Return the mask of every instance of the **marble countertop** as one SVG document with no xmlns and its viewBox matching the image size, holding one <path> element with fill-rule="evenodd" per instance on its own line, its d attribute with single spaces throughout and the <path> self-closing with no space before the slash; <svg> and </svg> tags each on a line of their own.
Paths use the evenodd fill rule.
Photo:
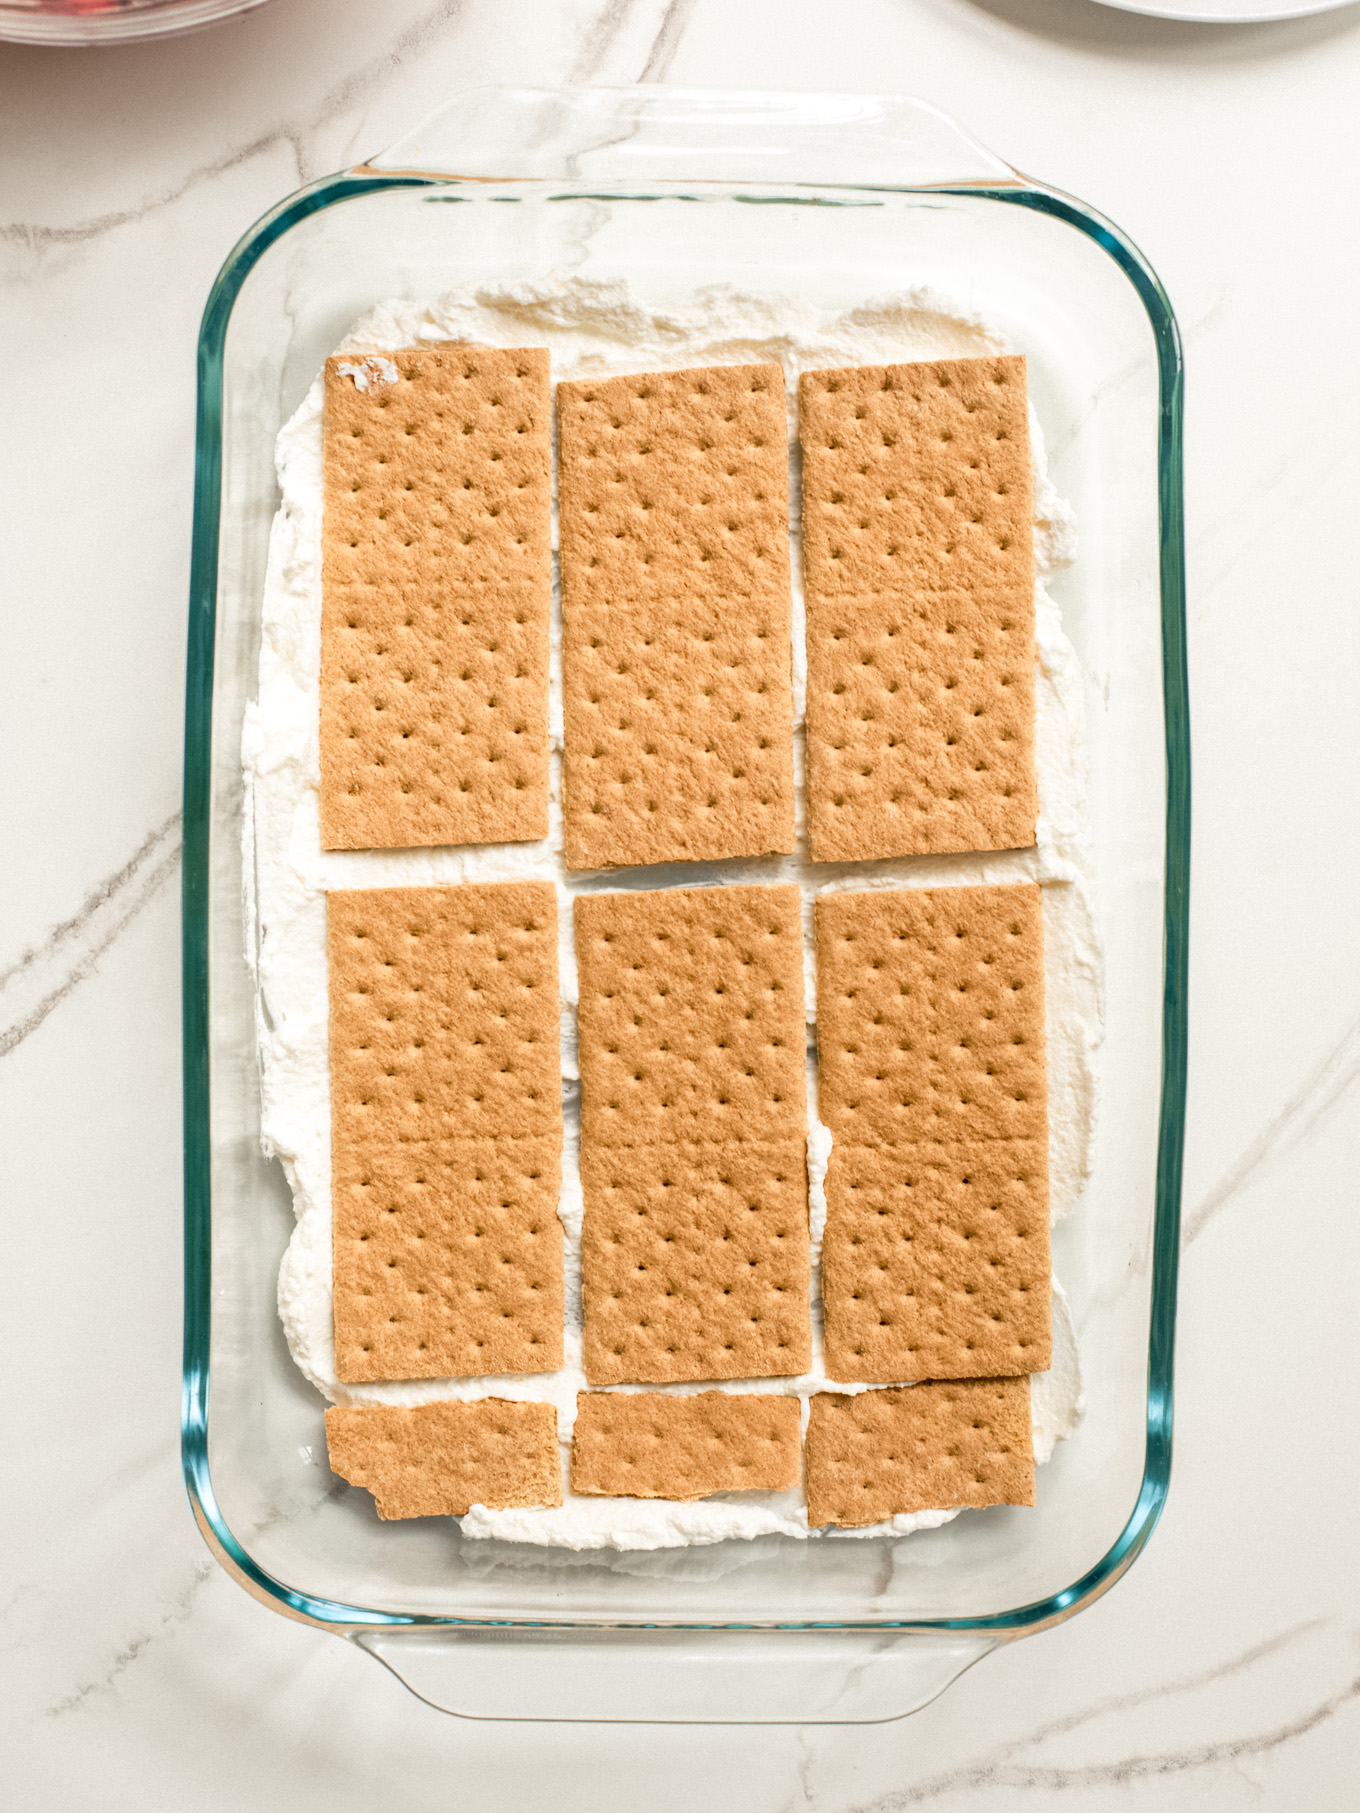
<svg viewBox="0 0 1360 1813">
<path fill-rule="evenodd" d="M 1355 960 L 1357 671 L 1360 616 L 1346 527 L 1360 483 L 1360 365 L 1355 342 L 1360 6 L 1292 24 L 1218 28 L 1149 21 L 1078 0 L 418 0 L 275 0 L 242 20 L 186 39 L 95 53 L 0 48 L 0 266 L 11 367 L 2 440 L 6 881 L 0 908 L 0 1087 L 5 1094 L 10 1353 L 3 1724 L 22 1813 L 137 1809 L 705 1808 L 875 1813 L 901 1808 L 1292 1809 L 1350 1804 L 1360 1723 L 1356 1293 L 1360 1232 L 1353 1154 L 1360 1127 L 1360 967 Z M 911 1719 L 871 1728 L 511 1727 L 461 1722 L 429 1710 L 352 1646 L 267 1613 L 218 1570 L 191 1523 L 179 1477 L 180 1210 L 178 810 L 196 328 L 210 280 L 239 234 L 290 189 L 380 148 L 454 89 L 502 80 L 908 90 L 940 104 L 1018 167 L 1084 198 L 1127 229 L 1163 277 L 1185 330 L 1189 377 L 1190 658 L 1196 762 L 1191 1074 L 1175 1468 L 1168 1510 L 1146 1553 L 1116 1590 L 1068 1624 L 992 1656 Z"/>
</svg>

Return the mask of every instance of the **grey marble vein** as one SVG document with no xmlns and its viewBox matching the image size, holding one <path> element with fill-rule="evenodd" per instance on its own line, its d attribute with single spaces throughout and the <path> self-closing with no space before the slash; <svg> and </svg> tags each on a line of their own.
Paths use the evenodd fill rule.
<svg viewBox="0 0 1360 1813">
<path fill-rule="evenodd" d="M 1057 435 L 1046 438 L 1050 453 L 1055 456 L 1067 452 L 1108 395 L 1142 373 L 1148 372 L 1153 366 L 1154 355 L 1151 348 L 1140 352 L 1117 370 L 1100 381 Z"/>
<path fill-rule="evenodd" d="M 692 13 L 695 0 L 669 0 L 639 77 L 641 83 L 660 83 L 664 81 L 674 60 Z"/>
<path fill-rule="evenodd" d="M 210 1556 L 194 1564 L 190 1581 L 164 1612 L 156 1625 L 142 1630 L 127 1640 L 111 1659 L 102 1673 L 82 1683 L 61 1699 L 45 1707 L 45 1717 L 58 1718 L 77 1710 L 93 1697 L 111 1691 L 118 1680 L 153 1644 L 173 1631 L 191 1615 L 195 1601 L 209 1580 L 218 1573 L 217 1564 Z"/>
<path fill-rule="evenodd" d="M 194 168 L 177 183 L 134 205 L 63 226 L 29 222 L 0 222 L 0 241 L 36 252 L 90 242 L 127 225 L 135 223 L 170 207 L 203 183 L 227 173 L 285 141 L 291 143 L 298 169 L 298 181 L 302 183 L 302 153 L 296 136 L 286 127 L 275 127 L 239 147 Z"/>
<path fill-rule="evenodd" d="M 605 4 L 584 37 L 579 51 L 568 72 L 566 80 L 569 85 L 587 84 L 599 74 L 616 42 L 627 28 L 636 0 L 605 0 Z"/>
<path fill-rule="evenodd" d="M 181 815 L 177 810 L 149 834 L 125 864 L 96 884 L 73 916 L 54 927 L 42 942 L 28 950 L 0 974 L 0 1057 L 9 1053 L 41 1025 L 51 1012 L 94 970 L 100 957 L 168 880 L 179 860 Z"/>
<path fill-rule="evenodd" d="M 1161 1700 L 1171 1699 L 1245 1673 L 1261 1661 L 1325 1626 L 1326 1620 L 1314 1619 L 1299 1623 L 1211 1667 L 1123 1695 L 1108 1696 L 1074 1712 L 1042 1723 L 1020 1737 L 1004 1741 L 977 1761 L 929 1776 L 888 1796 L 855 1806 L 853 1813 L 886 1813 L 978 1788 L 1081 1788 L 1114 1784 L 1201 1767 L 1274 1748 L 1314 1728 L 1360 1692 L 1358 1680 L 1296 1720 L 1265 1735 L 1119 1759 L 1112 1762 L 1064 1768 L 1023 1762 L 1023 1753 L 1105 1717 Z"/>
<path fill-rule="evenodd" d="M 1266 1754 L 1306 1735 L 1360 1696 L 1360 1675 L 1339 1691 L 1304 1714 L 1266 1732 L 1197 1745 L 1174 1751 L 1136 1754 L 1106 1762 L 1074 1766 L 1001 1765 L 962 1771 L 950 1778 L 945 1792 L 958 1788 L 1036 1788 L 1052 1790 L 1087 1790 L 1107 1786 L 1124 1786 L 1139 1781 L 1201 1770 L 1218 1764 L 1235 1763 Z M 866 1805 L 856 1813 L 888 1813 L 934 1796 L 910 1789 Z"/>
<path fill-rule="evenodd" d="M 89 242 L 171 207 L 196 188 L 285 143 L 292 151 L 299 186 L 324 173 L 314 168 L 308 142 L 321 126 L 358 104 L 398 70 L 411 54 L 425 49 L 448 25 L 455 24 L 464 10 L 464 0 L 443 0 L 402 32 L 388 48 L 348 74 L 323 96 L 300 127 L 282 122 L 253 137 L 249 142 L 194 168 L 178 182 L 135 205 L 60 227 L 30 222 L 0 223 L 0 240 L 34 251 Z"/>
<path fill-rule="evenodd" d="M 1057 436 L 1046 436 L 1051 455 L 1067 451 L 1107 396 L 1141 373 L 1154 372 L 1155 359 L 1152 348 L 1143 350 L 1099 383 Z M 1182 329 L 1182 341 L 1188 345 L 1206 331 L 1212 331 L 1229 312 L 1231 290 L 1223 285 L 1214 303 L 1192 323 Z"/>
<path fill-rule="evenodd" d="M 580 49 L 566 77 L 568 84 L 587 83 L 600 77 L 611 57 L 626 36 L 639 8 L 638 0 L 608 0 L 584 36 Z M 666 0 L 660 19 L 639 67 L 630 73 L 630 80 L 642 83 L 662 83 L 669 69 L 688 23 L 695 0 Z"/>
<path fill-rule="evenodd" d="M 644 57 L 638 82 L 659 85 L 675 56 L 694 0 L 668 0 Z M 613 2 L 599 20 L 575 68 L 589 67 L 591 73 L 597 73 L 631 20 L 635 6 Z M 639 129 L 636 121 L 575 150 L 567 166 L 571 173 L 580 176 L 583 159 L 627 142 Z M 593 235 L 608 219 L 607 210 L 597 209 L 584 215 L 584 223 L 573 244 L 573 258 L 565 268 L 576 268 L 587 256 Z"/>
<path fill-rule="evenodd" d="M 815 1808 L 815 1798 L 812 1778 L 816 1760 L 816 1749 L 810 1732 L 805 1727 L 796 1727 L 795 1732 L 795 1770 L 798 1787 L 796 1796 L 791 1797 L 787 1805 L 788 1813 L 793 1813 L 798 1806 Z"/>
<path fill-rule="evenodd" d="M 1335 1048 L 1325 1056 L 1185 1220 L 1182 1245 L 1189 1246 L 1233 1197 L 1246 1187 L 1269 1162 L 1298 1146 L 1340 1103 L 1360 1075 L 1360 1018 L 1353 1022 Z"/>
<path fill-rule="evenodd" d="M 1116 1713 L 1177 1697 L 1245 1673 L 1258 1663 L 1326 1626 L 1327 1620 L 1314 1618 L 1292 1626 L 1219 1663 L 1128 1693 L 1116 1693 L 1041 1724 L 997 1745 L 974 1762 L 927 1777 L 886 1800 L 872 1800 L 853 1813 L 888 1813 L 893 1809 L 945 1797 L 962 1788 L 1040 1786 L 1039 1782 L 1020 1782 L 1011 1778 L 1029 1765 L 1015 1760 L 1046 1742 Z"/>
<path fill-rule="evenodd" d="M 315 130 L 333 114 L 346 111 L 366 99 L 388 78 L 396 74 L 413 54 L 424 51 L 444 35 L 446 29 L 461 23 L 467 0 L 440 0 L 435 6 L 400 33 L 387 51 L 378 54 L 344 79 L 327 94 L 311 120 L 311 130 Z M 385 148 L 372 145 L 357 147 L 351 139 L 350 156 L 370 156 Z M 312 176 L 326 173 L 317 169 Z"/>
<path fill-rule="evenodd" d="M 1265 1658 L 1289 1647 L 1303 1637 L 1323 1627 L 1325 1619 L 1310 1619 L 1293 1626 L 1222 1662 L 1205 1669 L 1126 1694 L 1107 1697 L 1077 1711 L 1046 1722 L 995 1752 L 998 1758 L 1031 1749 L 1053 1737 L 1066 1734 L 1113 1713 L 1184 1694 L 1243 1673 Z"/>
</svg>

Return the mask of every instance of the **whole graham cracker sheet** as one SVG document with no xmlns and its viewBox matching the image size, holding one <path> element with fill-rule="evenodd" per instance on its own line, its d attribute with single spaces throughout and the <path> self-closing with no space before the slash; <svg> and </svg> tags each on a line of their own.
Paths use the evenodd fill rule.
<svg viewBox="0 0 1360 1813">
<path fill-rule="evenodd" d="M 563 1249 L 558 1215 L 562 1142 L 556 896 L 550 882 L 525 882 L 335 891 L 327 895 L 332 1123 L 333 1280 L 336 1377 L 344 1382 L 552 1371 L 563 1359 Z"/>
<path fill-rule="evenodd" d="M 999 885 L 944 889 L 867 890 L 823 894 L 816 903 L 819 1116 L 832 1132 L 822 1264 L 826 1370 L 831 1378 L 871 1382 L 1009 1376 L 1046 1370 L 1052 1361 L 1042 897 L 1037 885 Z"/>
<path fill-rule="evenodd" d="M 548 352 L 442 344 L 328 358 L 325 369 L 321 693 L 321 835 L 326 850 L 536 840 L 548 832 L 551 440 Z"/>
<path fill-rule="evenodd" d="M 324 1415 L 331 1470 L 373 1494 L 380 1519 L 462 1515 L 478 1504 L 493 1509 L 560 1506 L 564 1499 L 555 1407 L 551 1404 L 493 1398 L 439 1401 L 415 1407 L 377 1406 L 329 1407 Z"/>
<path fill-rule="evenodd" d="M 1008 1504 L 1034 1505 L 1034 1465 L 1029 1377 L 948 1381 L 853 1394 L 821 1393 L 812 1396 L 805 1446 L 809 1526 L 864 1527 L 903 1513 Z"/>
<path fill-rule="evenodd" d="M 810 1263 L 806 1189 L 805 1039 L 799 890 L 794 886 L 737 886 L 578 896 L 575 903 L 582 1120 L 584 1367 L 592 1385 L 797 1375 L 810 1365 Z"/>
<path fill-rule="evenodd" d="M 905 1145 L 1047 1138 L 1047 1073 L 1044 1010 L 1042 889 L 1023 883 L 941 888 L 886 888 L 822 892 L 815 905 L 820 1119 L 832 1130 L 836 1143 Z"/>
<path fill-rule="evenodd" d="M 801 1475 L 801 1412 L 797 1397 L 712 1391 L 689 1395 L 636 1392 L 579 1392 L 571 1453 L 571 1489 L 576 1494 L 695 1500 L 718 1492 L 790 1490 L 799 1486 Z"/>
<path fill-rule="evenodd" d="M 805 1146 L 791 1138 L 758 1143 L 697 1142 L 671 1145 L 594 1147 L 583 1137 L 581 1162 L 584 1208 L 581 1247 L 584 1316 L 583 1363 L 590 1384 L 653 1383 L 797 1375 L 811 1362 L 809 1310 L 810 1282 Z"/>
<path fill-rule="evenodd" d="M 564 607 L 565 839 L 568 868 L 582 869 L 792 851 L 794 844 L 790 630 L 787 601 L 679 599 L 656 602 L 579 602 Z"/>
<path fill-rule="evenodd" d="M 786 419 L 782 368 L 762 363 L 559 383 L 559 504 L 563 631 L 566 861 L 576 869 L 794 851 L 793 718 Z"/>
<path fill-rule="evenodd" d="M 864 860 L 914 854 L 1028 847 L 1035 843 L 1038 802 L 1034 747 L 1034 625 L 1033 486 L 1023 357 L 1009 356 L 803 372 L 799 381 L 807 656 L 808 823 L 813 860 Z"/>
</svg>

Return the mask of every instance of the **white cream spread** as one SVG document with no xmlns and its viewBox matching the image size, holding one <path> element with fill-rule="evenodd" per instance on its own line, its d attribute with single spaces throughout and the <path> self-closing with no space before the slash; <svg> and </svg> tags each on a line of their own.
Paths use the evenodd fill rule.
<svg viewBox="0 0 1360 1813">
<path fill-rule="evenodd" d="M 551 834 L 544 843 L 391 851 L 323 853 L 318 822 L 323 390 L 320 376 L 278 438 L 277 465 L 282 501 L 273 526 L 263 607 L 258 700 L 247 709 L 243 735 L 248 954 L 256 979 L 263 1143 L 283 1164 L 299 1219 L 279 1274 L 278 1305 L 292 1355 L 304 1374 L 331 1402 L 407 1404 L 488 1394 L 554 1402 L 564 1445 L 569 1441 L 581 1371 L 579 1112 L 571 895 L 583 885 L 562 863 L 560 616 L 554 605 Z M 566 1365 L 551 1375 L 340 1385 L 334 1377 L 331 1284 L 330 1122 L 325 894 L 331 888 L 445 884 L 530 877 L 558 885 L 565 1135 L 561 1215 L 566 1241 Z M 656 875 L 666 885 L 749 880 L 797 882 L 803 888 L 809 1034 L 809 1178 L 814 1259 L 820 1247 L 831 1134 L 816 1118 L 811 913 L 815 892 L 830 888 L 1038 881 L 1044 889 L 1053 1219 L 1073 1206 L 1086 1181 L 1097 1105 L 1093 1057 L 1101 1035 L 1101 974 L 1087 821 L 1083 692 L 1076 658 L 1043 582 L 1072 560 L 1072 516 L 1048 483 L 1041 428 L 1031 414 L 1036 485 L 1038 842 L 1034 850 L 816 867 L 797 857 L 673 867 Z M 432 340 L 549 347 L 554 379 L 728 362 L 779 360 L 791 380 L 804 368 L 1011 351 L 998 334 L 924 290 L 897 294 L 833 315 L 786 297 L 713 287 L 660 307 L 646 304 L 622 282 L 569 278 L 453 291 L 429 306 L 395 301 L 374 309 L 341 344 L 359 388 L 391 382 L 385 350 Z M 697 1502 L 569 1497 L 559 1510 L 472 1511 L 462 1519 L 463 1534 L 574 1547 L 656 1548 L 775 1533 L 808 1537 L 802 1494 L 729 1494 Z M 1075 1338 L 1063 1292 L 1054 1289 L 1054 1366 L 1032 1382 L 1035 1459 L 1046 1461 L 1084 1408 Z M 826 1387 L 814 1273 L 814 1366 L 799 1379 L 731 1382 L 726 1389 L 809 1394 Z M 805 676 L 795 508 L 794 690 L 796 719 L 803 718 Z M 846 1535 L 892 1534 L 939 1525 L 958 1513 L 929 1510 Z M 795 764 L 801 789 L 802 736 L 795 736 Z M 789 384 L 791 459 L 798 457 Z"/>
<path fill-rule="evenodd" d="M 400 374 L 394 360 L 378 355 L 369 355 L 361 359 L 340 362 L 337 368 L 340 374 L 349 376 L 360 392 L 392 386 L 399 382 Z"/>
</svg>

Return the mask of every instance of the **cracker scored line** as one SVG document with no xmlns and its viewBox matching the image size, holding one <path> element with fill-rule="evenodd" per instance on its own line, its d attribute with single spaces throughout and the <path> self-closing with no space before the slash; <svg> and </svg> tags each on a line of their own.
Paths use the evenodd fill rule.
<svg viewBox="0 0 1360 1813">
<path fill-rule="evenodd" d="M 584 1366 L 591 1384 L 785 1376 L 804 1372 L 810 1362 L 810 1268 L 806 1187 L 806 1103 L 800 898 L 797 887 L 740 886 L 587 896 L 575 899 L 582 1102 Z"/>
<path fill-rule="evenodd" d="M 1033 486 L 1023 357 L 996 357 L 804 372 L 798 387 L 803 460 L 803 558 L 807 638 L 808 817 L 812 859 L 825 861 L 1031 846 L 1035 843 Z"/>
<path fill-rule="evenodd" d="M 872 1390 L 856 1394 L 820 1393 L 812 1396 L 806 1440 L 808 1526 L 861 1527 L 920 1510 L 1034 1504 L 1034 1465 L 1029 1377 L 929 1383 L 896 1390 Z"/>
<path fill-rule="evenodd" d="M 330 1407 L 325 1414 L 329 1461 L 333 1472 L 373 1493 L 379 1518 L 386 1520 L 438 1515 L 463 1515 L 478 1503 L 490 1509 L 561 1506 L 563 1493 L 556 1413 L 552 1404 L 492 1398 L 436 1402 L 414 1407 L 380 1406 Z"/>
<path fill-rule="evenodd" d="M 544 1372 L 560 1366 L 563 1352 L 563 1250 L 558 1214 L 562 1141 L 555 888 L 548 882 L 335 891 L 327 896 L 330 1008 L 334 1325 L 337 1379 L 349 1381 Z"/>
<path fill-rule="evenodd" d="M 1048 1129 L 1041 890 L 1032 884 L 941 889 L 871 890 L 821 895 L 815 909 L 818 986 L 819 1115 L 833 1133 L 822 1260 L 826 1369 L 832 1379 L 873 1382 L 1011 1376 L 1046 1370 L 1051 1362 L 1051 1288 L 1048 1199 Z"/>
<path fill-rule="evenodd" d="M 502 350 L 443 344 L 329 358 L 325 370 L 320 809 L 323 848 L 346 849 L 529 840 L 547 836 L 551 467 L 548 351 L 541 349 Z"/>
<path fill-rule="evenodd" d="M 787 437 L 783 373 L 776 363 L 636 375 L 558 384 L 565 764 L 564 816 L 568 867 L 586 868 L 791 852 L 794 848 L 791 616 L 788 544 Z"/>
<path fill-rule="evenodd" d="M 695 1500 L 719 1492 L 747 1490 L 788 1490 L 799 1486 L 801 1470 L 801 1413 L 797 1397 L 712 1391 L 686 1396 L 641 1392 L 580 1392 L 571 1453 L 571 1489 L 576 1494 Z"/>
</svg>

